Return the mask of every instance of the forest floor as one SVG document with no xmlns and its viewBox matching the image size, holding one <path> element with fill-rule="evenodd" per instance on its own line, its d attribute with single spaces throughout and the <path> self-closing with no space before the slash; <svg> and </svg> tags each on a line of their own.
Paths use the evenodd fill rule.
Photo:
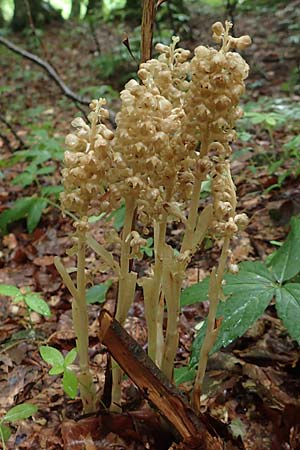
<svg viewBox="0 0 300 450">
<path fill-rule="evenodd" d="M 0 283 L 39 292 L 51 308 L 51 317 L 46 318 L 32 311 L 29 318 L 25 306 L 0 295 L 0 417 L 14 405 L 30 400 L 39 407 L 33 420 L 20 421 L 12 426 L 12 435 L 7 444 L 8 449 L 131 449 L 155 448 L 120 435 L 112 431 L 104 435 L 83 421 L 81 427 L 76 424 L 80 417 L 80 402 L 64 396 L 60 376 L 51 376 L 38 351 L 39 346 L 49 344 L 64 352 L 74 348 L 75 341 L 71 320 L 71 297 L 62 283 L 53 263 L 54 256 L 59 255 L 67 266 L 72 266 L 72 259 L 64 253 L 70 244 L 71 222 L 58 208 L 48 203 L 40 221 L 33 214 L 34 230 L 29 232 L 21 212 L 19 219 L 9 225 L 7 233 L 1 238 L 0 259 Z M 284 240 L 289 230 L 289 219 L 300 212 L 300 141 L 287 145 L 298 136 L 300 128 L 300 63 L 299 34 L 300 3 L 295 1 L 279 6 L 276 11 L 261 10 L 238 13 L 235 22 L 236 35 L 250 34 L 254 42 L 244 55 L 251 68 L 245 100 L 246 111 L 257 112 L 241 122 L 239 139 L 234 145 L 233 172 L 238 194 L 238 209 L 250 216 L 250 223 L 234 242 L 233 251 L 236 262 L 263 260 L 276 249 L 275 244 Z M 262 317 L 245 335 L 211 358 L 207 372 L 202 409 L 231 427 L 232 432 L 240 438 L 246 450 L 300 450 L 300 347 L 288 336 L 271 303 Z M 8 129 L 0 123 L 1 176 L 0 181 L 0 212 L 13 209 L 13 202 L 23 197 L 37 197 L 45 186 L 59 187 L 64 136 L 69 132 L 71 119 L 79 113 L 73 103 L 64 97 L 48 75 L 35 65 L 0 45 L 0 111 L 29 149 L 35 150 L 30 160 L 14 158 L 20 142 Z M 13 42 L 51 62 L 67 85 L 76 92 L 91 96 L 108 96 L 111 110 L 118 109 L 117 93 L 134 67 L 128 54 L 117 64 L 107 52 L 114 49 L 114 55 L 124 54 L 121 42 L 124 30 L 131 36 L 131 30 L 114 24 L 101 25 L 96 31 L 102 54 L 97 54 L 95 43 L 88 26 L 68 22 L 44 28 L 41 36 L 42 45 L 31 35 L 6 34 Z M 180 321 L 180 343 L 175 366 L 180 367 L 188 362 L 196 324 L 206 316 L 208 307 L 205 302 L 183 308 Z M 90 321 L 90 353 L 94 377 L 101 391 L 104 381 L 107 357 L 97 338 L 99 305 L 89 305 Z M 192 48 L 199 44 L 210 44 L 210 24 L 217 20 L 223 20 L 223 14 L 204 8 L 202 12 L 194 10 L 191 15 L 192 37 L 188 35 L 181 45 Z M 217 248 L 204 250 L 192 262 L 187 272 L 186 286 L 203 279 L 220 254 Z M 142 299 L 138 296 L 125 326 L 141 344 L 147 343 Z M 92 253 L 88 259 L 89 271 L 96 275 L 95 283 L 107 282 L 108 275 L 102 272 Z M 139 406 L 137 394 L 127 381 L 123 400 Z M 99 241 L 112 223 L 98 224 L 92 226 Z M 31 179 L 27 169 L 31 161 L 36 169 L 50 168 Z M 116 290 L 114 282 L 108 292 L 108 298 L 113 300 Z M 192 385 L 185 383 L 181 387 L 188 395 Z M 175 243 L 179 236 L 176 232 L 171 236 Z M 85 448 L 80 442 L 85 435 Z M 47 151 L 56 158 L 47 158 Z M 45 157 L 37 159 L 38 152 Z M 56 197 L 47 197 L 54 202 Z"/>
</svg>

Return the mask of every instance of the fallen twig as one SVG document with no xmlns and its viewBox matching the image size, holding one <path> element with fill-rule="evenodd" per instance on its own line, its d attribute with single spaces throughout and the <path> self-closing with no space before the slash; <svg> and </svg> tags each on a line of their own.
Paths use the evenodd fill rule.
<svg viewBox="0 0 300 450">
<path fill-rule="evenodd" d="M 89 105 L 91 101 L 89 98 L 80 96 L 75 93 L 65 84 L 51 64 L 45 61 L 36 55 L 29 52 L 17 46 L 9 40 L 1 36 L 0 37 L 0 43 L 15 53 L 16 53 L 42 67 L 59 87 L 65 96 L 69 98 L 77 104 Z M 109 111 L 110 115 L 110 121 L 113 127 L 115 127 L 115 114 L 111 111 Z M 81 108 L 78 109 L 82 112 Z"/>
<path fill-rule="evenodd" d="M 102 310 L 99 321 L 100 325 L 99 337 L 101 342 L 105 344 L 115 360 L 120 365 L 122 369 L 140 389 L 143 394 L 160 412 L 172 425 L 178 435 L 183 439 L 184 443 L 190 443 L 190 448 L 196 448 L 199 450 L 219 450 L 223 449 L 222 441 L 209 424 L 203 415 L 197 416 L 182 394 L 175 386 L 171 384 L 139 345 L 124 329 L 106 310 Z"/>
</svg>

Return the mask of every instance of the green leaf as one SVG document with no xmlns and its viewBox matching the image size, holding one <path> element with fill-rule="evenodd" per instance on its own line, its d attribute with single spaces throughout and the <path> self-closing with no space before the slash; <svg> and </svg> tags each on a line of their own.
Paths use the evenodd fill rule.
<svg viewBox="0 0 300 450">
<path fill-rule="evenodd" d="M 41 195 L 44 196 L 54 195 L 56 196 L 64 190 L 63 186 L 59 185 L 55 185 L 57 186 L 44 186 L 41 190 Z"/>
<path fill-rule="evenodd" d="M 32 233 L 37 226 L 40 220 L 43 211 L 46 207 L 48 202 L 44 199 L 40 198 L 34 198 L 34 202 L 31 204 L 28 212 L 27 223 L 27 228 L 29 233 Z"/>
<path fill-rule="evenodd" d="M 0 294 L 6 296 L 15 296 L 19 294 L 20 292 L 18 288 L 12 285 L 8 285 L 2 284 L 0 286 Z"/>
<path fill-rule="evenodd" d="M 7 234 L 8 231 L 7 228 L 10 223 L 15 222 L 27 216 L 29 210 L 36 199 L 32 197 L 25 197 L 18 200 L 10 206 L 10 209 L 3 211 L 0 215 L 0 232 L 3 234 Z"/>
<path fill-rule="evenodd" d="M 276 278 L 279 283 L 281 283 L 294 277 L 300 270 L 300 219 L 297 217 L 293 217 L 291 220 L 291 230 L 286 240 L 282 246 L 276 252 L 274 256 L 271 260 L 269 264 L 272 272 Z"/>
<path fill-rule="evenodd" d="M 96 285 L 90 288 L 86 291 L 86 300 L 88 304 L 101 303 L 105 302 L 106 294 L 112 283 L 111 279 L 106 282 L 98 285 Z"/>
<path fill-rule="evenodd" d="M 0 423 L 0 437 L 2 434 L 2 437 L 4 441 L 5 442 L 9 440 L 7 439 L 9 439 L 11 435 L 11 431 L 9 427 L 5 425 Z"/>
<path fill-rule="evenodd" d="M 31 185 L 35 178 L 35 174 L 27 171 L 25 171 L 17 176 L 12 180 L 12 184 L 14 185 L 18 185 L 22 187 L 26 187 L 30 185 Z"/>
<path fill-rule="evenodd" d="M 49 372 L 50 375 L 58 375 L 64 373 L 65 367 L 62 365 L 57 365 L 59 366 L 55 366 L 50 369 Z"/>
<path fill-rule="evenodd" d="M 278 315 L 287 329 L 289 333 L 292 338 L 300 343 L 300 284 L 296 283 L 289 283 L 281 287 L 276 290 L 276 308 Z"/>
<path fill-rule="evenodd" d="M 65 367 L 69 366 L 70 365 L 75 361 L 77 354 L 77 350 L 78 349 L 74 348 L 66 355 L 64 363 Z"/>
<path fill-rule="evenodd" d="M 192 367 L 184 366 L 186 367 L 176 368 L 174 370 L 174 381 L 176 385 L 178 385 L 186 382 L 193 381 L 196 375 L 196 371 L 194 367 L 190 368 Z"/>
<path fill-rule="evenodd" d="M 276 286 L 272 275 L 262 263 L 258 262 L 246 262 L 239 265 L 240 272 L 236 275 L 226 274 L 226 284 L 223 289 L 224 293 L 228 298 L 224 301 L 220 301 L 217 312 L 217 318 L 222 318 L 222 321 L 217 339 L 211 353 L 218 351 L 221 347 L 225 347 L 237 338 L 243 335 L 263 313 L 270 302 L 275 293 Z M 200 350 L 205 336 L 206 328 L 206 321 L 195 338 L 192 348 L 192 353 L 190 363 L 190 368 L 198 363 Z"/>
<path fill-rule="evenodd" d="M 56 170 L 56 166 L 45 166 L 47 167 L 43 167 L 37 170 L 36 173 L 38 175 L 47 175 L 52 173 Z"/>
<path fill-rule="evenodd" d="M 208 300 L 209 277 L 206 277 L 205 279 L 200 282 L 190 286 L 186 288 L 182 291 L 180 301 L 181 307 L 186 306 L 207 300 Z"/>
<path fill-rule="evenodd" d="M 60 351 L 53 347 L 49 346 L 41 346 L 39 349 L 42 359 L 47 363 L 55 367 L 60 366 L 64 366 L 64 358 Z"/>
<path fill-rule="evenodd" d="M 64 391 L 69 397 L 73 399 L 76 397 L 78 389 L 78 381 L 75 373 L 69 369 L 65 369 L 63 379 L 63 387 Z"/>
<path fill-rule="evenodd" d="M 108 220 L 114 219 L 113 225 L 116 230 L 119 231 L 120 231 L 124 224 L 126 208 L 124 203 L 118 209 L 113 212 L 108 216 Z"/>
<path fill-rule="evenodd" d="M 50 309 L 48 305 L 41 297 L 38 293 L 32 293 L 30 294 L 26 294 L 24 298 L 24 300 L 28 307 L 32 310 L 46 317 L 50 317 L 51 313 Z"/>
<path fill-rule="evenodd" d="M 20 420 L 26 419 L 26 418 L 30 417 L 37 412 L 38 409 L 36 405 L 28 403 L 24 403 L 16 406 L 12 408 L 7 412 L 3 418 L 3 422 L 14 422 Z"/>
</svg>

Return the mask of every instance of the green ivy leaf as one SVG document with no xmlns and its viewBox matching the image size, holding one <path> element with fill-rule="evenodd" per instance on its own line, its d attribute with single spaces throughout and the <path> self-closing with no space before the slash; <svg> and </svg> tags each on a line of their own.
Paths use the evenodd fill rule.
<svg viewBox="0 0 300 450">
<path fill-rule="evenodd" d="M 300 219 L 297 217 L 293 217 L 291 220 L 291 230 L 286 240 L 281 247 L 277 250 L 269 263 L 272 272 L 276 278 L 279 283 L 281 283 L 294 277 L 300 270 Z"/>
<path fill-rule="evenodd" d="M 64 358 L 60 351 L 53 347 L 49 346 L 41 346 L 39 349 L 42 359 L 47 363 L 55 367 L 60 366 L 64 366 Z"/>
<path fill-rule="evenodd" d="M 88 304 L 101 303 L 105 302 L 106 294 L 108 290 L 112 284 L 112 280 L 110 280 L 106 282 L 98 285 L 96 285 L 90 288 L 86 291 L 86 300 Z"/>
<path fill-rule="evenodd" d="M 24 300 L 28 307 L 32 310 L 46 317 L 50 317 L 51 313 L 50 309 L 48 305 L 41 297 L 38 293 L 31 293 L 25 295 Z"/>
<path fill-rule="evenodd" d="M 30 417 L 37 412 L 38 409 L 36 405 L 28 403 L 24 403 L 16 406 L 10 409 L 5 415 L 2 420 L 4 422 L 14 422 L 16 421 L 25 419 Z"/>
<path fill-rule="evenodd" d="M 28 212 L 27 223 L 27 228 L 29 233 L 32 233 L 37 226 L 41 218 L 42 213 L 44 209 L 45 209 L 47 205 L 47 201 L 45 199 L 39 198 L 34 198 L 34 202 L 31 204 Z"/>
<path fill-rule="evenodd" d="M 8 285 L 2 284 L 0 286 L 0 294 L 6 296 L 13 296 L 11 297 L 17 296 L 20 292 L 18 288 L 12 285 Z"/>
<path fill-rule="evenodd" d="M 276 308 L 278 315 L 287 329 L 289 333 L 292 338 L 300 343 L 300 284 L 296 283 L 289 283 L 281 287 L 276 290 Z"/>
<path fill-rule="evenodd" d="M 73 399 L 76 397 L 78 389 L 78 381 L 75 373 L 69 369 L 65 369 L 63 379 L 63 387 L 64 391 L 69 397 Z"/>
<path fill-rule="evenodd" d="M 77 350 L 78 349 L 74 348 L 66 355 L 64 363 L 65 367 L 69 366 L 70 365 L 75 361 L 77 354 Z"/>
<path fill-rule="evenodd" d="M 11 431 L 9 427 L 5 425 L 0 423 L 0 434 L 2 437 L 4 441 L 5 442 L 9 440 L 7 439 L 9 439 L 11 435 Z"/>
<path fill-rule="evenodd" d="M 276 286 L 272 275 L 262 263 L 256 262 L 246 262 L 239 265 L 240 272 L 236 275 L 226 274 L 226 284 L 223 290 L 227 298 L 224 302 L 220 301 L 217 312 L 217 318 L 222 318 L 222 321 L 217 339 L 211 353 L 218 351 L 221 347 L 225 347 L 237 338 L 243 335 L 263 313 L 270 302 L 275 293 Z M 192 353 L 190 363 L 190 368 L 198 363 L 200 350 L 205 336 L 206 328 L 206 321 L 195 338 L 192 348 Z"/>
</svg>

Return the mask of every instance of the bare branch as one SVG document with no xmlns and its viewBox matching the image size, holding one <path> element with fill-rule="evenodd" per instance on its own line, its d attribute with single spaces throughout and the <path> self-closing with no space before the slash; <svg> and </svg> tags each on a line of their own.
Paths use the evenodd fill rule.
<svg viewBox="0 0 300 450">
<path fill-rule="evenodd" d="M 65 96 L 69 98 L 77 104 L 78 103 L 84 105 L 90 105 L 91 99 L 84 97 L 79 96 L 70 89 L 62 80 L 53 66 L 36 55 L 29 52 L 19 47 L 14 44 L 9 40 L 1 36 L 0 37 L 0 43 L 15 53 L 16 53 L 42 67 L 59 87 Z M 111 111 L 109 111 L 110 115 L 109 121 L 115 129 L 115 114 Z M 79 108 L 82 111 L 83 110 Z"/>
</svg>

